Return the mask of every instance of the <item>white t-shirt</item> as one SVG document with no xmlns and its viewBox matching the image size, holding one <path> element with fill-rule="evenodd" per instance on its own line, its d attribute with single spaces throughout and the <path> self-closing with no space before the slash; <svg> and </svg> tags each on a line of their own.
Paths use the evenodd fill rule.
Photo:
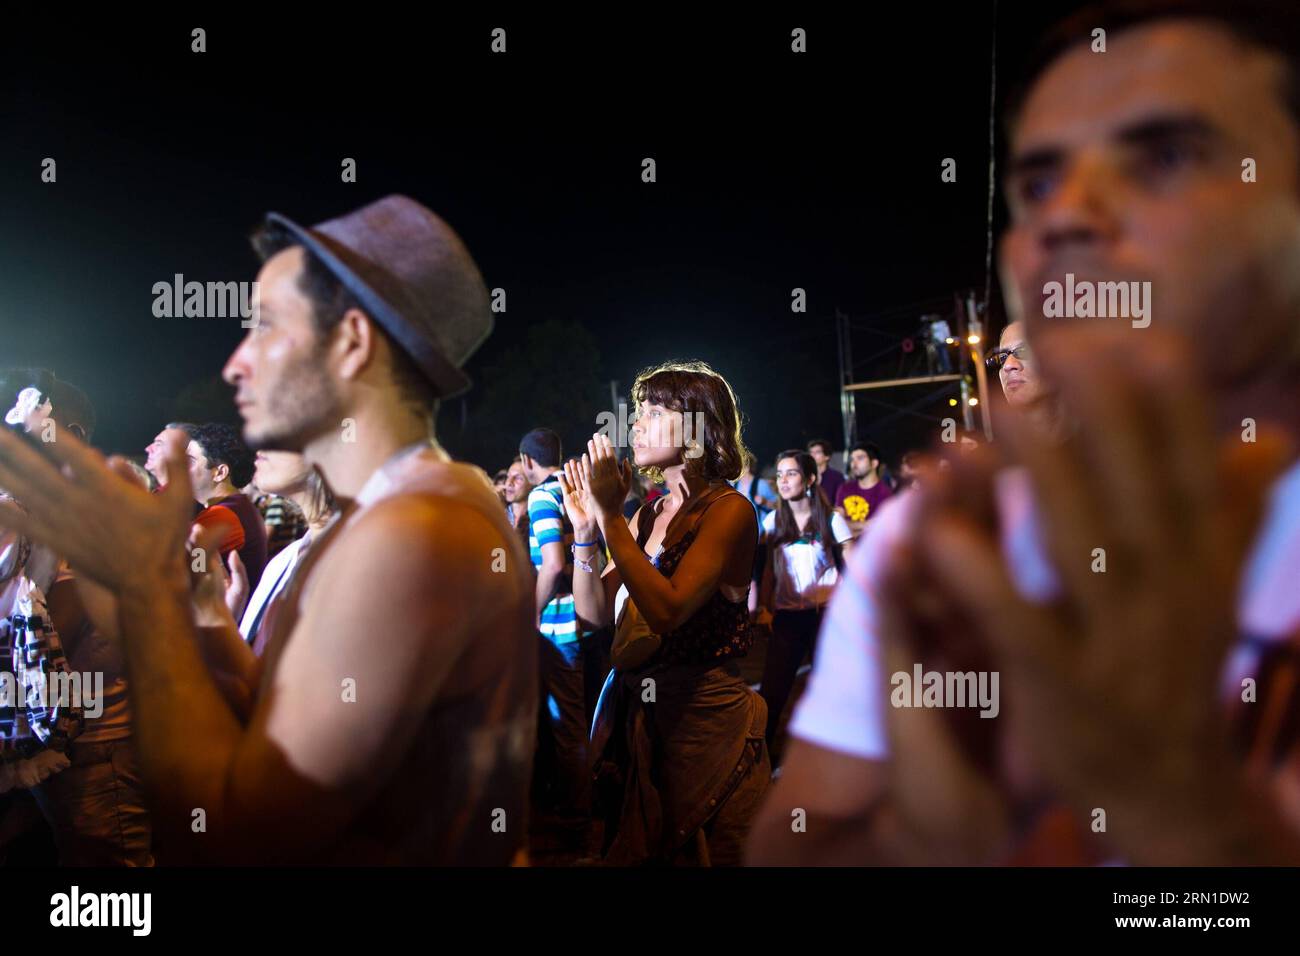
<svg viewBox="0 0 1300 956">
<path fill-rule="evenodd" d="M 309 530 L 305 535 L 289 543 L 267 563 L 258 585 L 248 603 L 242 616 L 239 629 L 245 641 L 251 645 L 257 636 L 251 631 L 263 609 L 285 586 L 292 576 L 293 569 L 298 561 L 302 549 L 311 532 Z"/>
<path fill-rule="evenodd" d="M 833 557 L 827 553 L 820 539 L 802 538 L 773 549 L 770 553 L 774 577 L 773 610 L 794 610 L 813 609 L 823 606 L 829 599 L 839 576 Z M 840 544 L 853 538 L 853 533 L 844 519 L 839 513 L 831 513 L 831 532 L 835 540 Z M 768 512 L 762 521 L 762 533 L 765 538 L 774 535 L 776 528 L 776 512 Z"/>
<path fill-rule="evenodd" d="M 790 732 L 802 740 L 865 759 L 885 759 L 888 754 L 885 717 L 890 686 L 880 667 L 877 611 L 871 596 L 882 576 L 884 560 L 915 516 L 920 492 L 912 489 L 883 503 L 879 515 L 866 526 L 828 610 L 808 687 L 791 720 Z M 1261 644 L 1285 640 L 1300 627 L 1300 466 L 1297 462 L 1277 482 L 1271 491 L 1265 517 L 1244 569 L 1238 603 L 1239 638 L 1226 663 L 1223 676 L 1224 694 L 1235 690 L 1257 667 Z M 999 475 L 995 491 L 1002 522 L 1001 547 L 1018 590 L 1029 600 L 1046 601 L 1059 591 L 1058 578 L 1046 559 L 1027 473 L 1015 469 Z"/>
</svg>

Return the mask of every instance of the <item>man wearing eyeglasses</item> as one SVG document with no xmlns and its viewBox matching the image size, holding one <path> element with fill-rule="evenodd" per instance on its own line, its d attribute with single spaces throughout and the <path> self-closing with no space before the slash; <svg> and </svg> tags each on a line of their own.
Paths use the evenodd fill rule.
<svg viewBox="0 0 1300 956">
<path fill-rule="evenodd" d="M 1003 393 L 1009 405 L 1018 412 L 1022 412 L 1035 428 L 1046 437 L 1055 436 L 1059 423 L 1059 404 L 1041 376 L 1026 338 L 1024 322 L 1014 321 L 1006 326 L 1001 335 L 998 347 L 990 352 L 986 360 L 987 367 L 998 374 Z"/>
<path fill-rule="evenodd" d="M 1007 400 L 1013 404 L 1029 406 L 1042 395 L 1042 385 L 1033 368 L 1029 346 L 1024 340 L 1023 323 L 1015 322 L 1007 326 L 1002 333 L 998 348 L 991 353 L 987 361 L 991 368 L 998 373 L 1002 388 Z"/>
</svg>

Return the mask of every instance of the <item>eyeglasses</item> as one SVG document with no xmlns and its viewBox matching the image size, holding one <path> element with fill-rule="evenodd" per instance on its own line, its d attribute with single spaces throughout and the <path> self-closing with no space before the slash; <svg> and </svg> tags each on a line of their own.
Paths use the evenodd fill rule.
<svg viewBox="0 0 1300 956">
<path fill-rule="evenodd" d="M 1031 357 L 1032 353 L 1027 344 L 1022 344 L 1012 349 L 995 349 L 986 356 L 985 361 L 986 367 L 991 371 L 1000 372 L 1009 358 L 1013 357 L 1019 362 L 1023 363 Z"/>
</svg>

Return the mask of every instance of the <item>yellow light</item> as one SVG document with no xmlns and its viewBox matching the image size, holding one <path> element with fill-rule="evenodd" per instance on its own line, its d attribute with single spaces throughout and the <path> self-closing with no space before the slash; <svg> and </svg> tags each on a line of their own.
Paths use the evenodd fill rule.
<svg viewBox="0 0 1300 956">
<path fill-rule="evenodd" d="M 956 398 L 950 398 L 949 401 L 950 406 L 955 406 L 959 403 L 958 402 Z"/>
<path fill-rule="evenodd" d="M 979 401 L 977 397 L 973 397 L 968 400 L 968 404 L 973 407 L 978 405 Z"/>
<path fill-rule="evenodd" d="M 981 341 L 980 336 L 975 334 L 971 334 L 968 338 L 968 343 L 971 345 L 977 345 Z"/>
<path fill-rule="evenodd" d="M 953 345 L 955 343 L 955 339 L 951 337 L 947 337 L 945 340 L 945 344 L 949 345 Z"/>
</svg>

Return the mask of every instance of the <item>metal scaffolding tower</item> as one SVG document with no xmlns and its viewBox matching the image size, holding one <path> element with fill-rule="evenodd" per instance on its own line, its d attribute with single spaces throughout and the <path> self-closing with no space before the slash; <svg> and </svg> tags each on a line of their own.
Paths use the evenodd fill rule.
<svg viewBox="0 0 1300 956">
<path fill-rule="evenodd" d="M 986 438 L 992 440 L 992 424 L 988 411 L 988 384 L 983 358 L 986 324 L 981 317 L 983 310 L 977 303 L 975 292 L 971 291 L 962 296 L 954 294 L 949 313 L 926 315 L 918 310 L 920 320 L 950 321 L 951 335 L 944 341 L 924 341 L 922 347 L 927 350 L 927 374 L 857 380 L 852 350 L 852 332 L 869 324 L 874 317 L 856 319 L 837 309 L 836 316 L 844 447 L 849 448 L 858 441 L 856 398 L 857 392 L 894 390 L 920 385 L 958 383 L 964 431 L 976 431 L 977 421 Z M 898 349 L 906 354 L 915 350 L 917 336 L 887 336 L 895 341 L 872 358 L 878 358 Z M 898 414 L 914 413 L 917 404 L 926 404 L 935 396 L 931 393 L 909 406 L 891 404 Z M 951 355 L 936 355 L 939 348 L 955 352 L 955 370 L 948 371 L 953 365 Z"/>
</svg>

